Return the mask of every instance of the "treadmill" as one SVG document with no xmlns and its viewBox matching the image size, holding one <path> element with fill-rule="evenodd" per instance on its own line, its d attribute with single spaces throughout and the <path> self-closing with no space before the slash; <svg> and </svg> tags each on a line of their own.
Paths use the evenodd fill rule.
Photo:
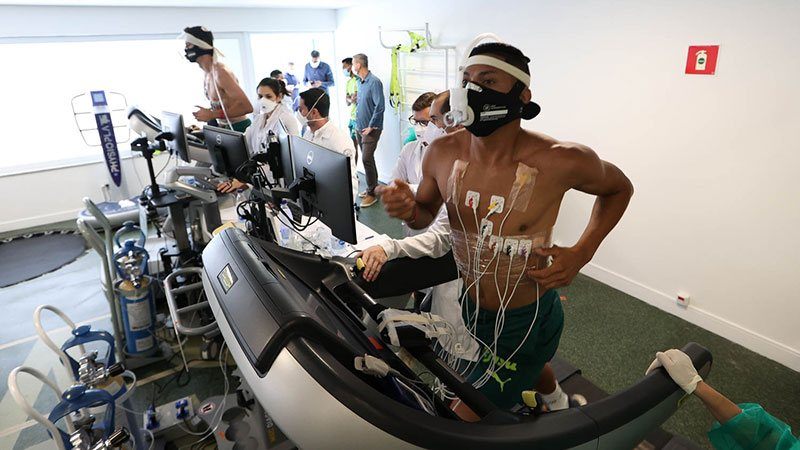
<svg viewBox="0 0 800 450">
<path fill-rule="evenodd" d="M 625 390 L 584 406 L 538 415 L 521 415 L 495 408 L 482 394 L 452 371 L 430 350 L 430 342 L 411 336 L 412 345 L 403 347 L 480 415 L 480 422 L 464 423 L 437 399 L 433 411 L 426 410 L 398 388 L 397 376 L 378 378 L 354 370 L 354 357 L 368 354 L 382 359 L 406 379 L 417 377 L 385 344 L 373 321 L 382 309 L 358 283 L 352 261 L 340 258 L 327 259 L 287 249 L 246 235 L 241 230 L 230 228 L 217 235 L 203 252 L 205 292 L 221 332 L 241 372 L 268 414 L 294 443 L 303 449 L 360 448 L 410 449 L 415 448 L 525 449 L 540 448 L 619 449 L 633 448 L 674 413 L 684 393 L 663 370 L 657 370 Z M 683 348 L 703 377 L 709 373 L 712 360 L 711 354 L 699 344 L 689 343 Z M 403 269 L 403 280 L 386 280 L 411 292 L 432 281 Z M 431 259 L 418 266 L 432 268 L 437 262 Z"/>
</svg>

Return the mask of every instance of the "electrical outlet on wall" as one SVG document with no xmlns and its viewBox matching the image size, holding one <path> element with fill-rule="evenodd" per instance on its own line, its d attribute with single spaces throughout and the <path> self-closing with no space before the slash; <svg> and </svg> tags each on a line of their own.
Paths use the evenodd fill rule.
<svg viewBox="0 0 800 450">
<path fill-rule="evenodd" d="M 691 296 L 687 293 L 681 292 L 679 292 L 676 297 L 676 301 L 678 305 L 684 307 L 688 307 L 690 303 Z"/>
</svg>

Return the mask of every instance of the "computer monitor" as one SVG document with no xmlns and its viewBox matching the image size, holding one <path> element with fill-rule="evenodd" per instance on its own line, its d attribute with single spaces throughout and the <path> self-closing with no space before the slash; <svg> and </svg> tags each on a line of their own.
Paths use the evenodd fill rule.
<svg viewBox="0 0 800 450">
<path fill-rule="evenodd" d="M 279 180 L 283 180 L 282 187 L 287 187 L 294 180 L 294 175 L 290 148 L 291 146 L 288 138 L 289 134 L 283 123 L 279 120 L 278 132 L 269 131 L 267 140 L 258 151 L 253 155 L 253 159 L 263 164 L 267 164 L 272 175 L 272 178 L 277 184 Z"/>
<path fill-rule="evenodd" d="M 250 158 L 244 134 L 227 129 L 206 125 L 203 129 L 205 144 L 209 151 L 211 157 L 213 170 L 219 174 L 223 174 L 231 178 L 236 178 L 236 169 L 249 160 Z"/>
<path fill-rule="evenodd" d="M 164 142 L 171 153 L 175 153 L 180 159 L 187 163 L 191 161 L 188 152 L 188 144 L 186 134 L 186 130 L 184 126 L 182 115 L 170 112 L 163 111 L 161 122 L 162 132 L 168 132 L 173 134 L 173 140 Z"/>
<path fill-rule="evenodd" d="M 279 131 L 277 135 L 281 149 L 279 157 L 280 165 L 280 178 L 282 178 L 284 187 L 288 187 L 294 179 L 294 172 L 291 148 L 291 142 L 289 138 L 289 133 L 283 122 L 279 119 Z"/>
<path fill-rule="evenodd" d="M 288 136 L 294 165 L 294 181 L 290 190 L 299 190 L 299 200 L 305 213 L 310 216 L 316 216 L 331 229 L 332 234 L 340 239 L 353 244 L 357 243 L 354 209 L 354 201 L 351 186 L 351 169 L 349 157 L 318 145 L 297 136 Z"/>
<path fill-rule="evenodd" d="M 200 167 L 209 167 L 213 162 L 211 154 L 206 146 L 204 142 L 196 143 L 189 141 L 188 152 L 189 157 L 191 161 L 196 161 Z"/>
</svg>

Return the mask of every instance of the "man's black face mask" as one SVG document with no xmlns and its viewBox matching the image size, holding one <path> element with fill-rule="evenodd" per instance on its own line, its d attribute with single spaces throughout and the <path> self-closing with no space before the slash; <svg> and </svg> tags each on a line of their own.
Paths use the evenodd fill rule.
<svg viewBox="0 0 800 450">
<path fill-rule="evenodd" d="M 185 48 L 185 56 L 188 61 L 194 64 L 201 55 L 213 55 L 213 49 L 202 49 L 197 47 Z"/>
<path fill-rule="evenodd" d="M 490 135 L 499 128 L 508 123 L 520 118 L 527 120 L 534 118 L 542 110 L 535 102 L 523 103 L 520 96 L 525 88 L 525 83 L 517 81 L 508 93 L 503 93 L 471 83 L 467 83 L 467 103 L 473 114 L 474 119 L 472 123 L 464 128 L 477 137 L 485 137 Z"/>
</svg>

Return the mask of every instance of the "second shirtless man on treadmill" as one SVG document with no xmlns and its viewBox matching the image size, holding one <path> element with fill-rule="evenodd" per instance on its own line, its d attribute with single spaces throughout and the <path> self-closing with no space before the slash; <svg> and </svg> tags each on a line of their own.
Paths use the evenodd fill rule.
<svg viewBox="0 0 800 450">
<path fill-rule="evenodd" d="M 466 325 L 472 327 L 484 353 L 466 377 L 500 408 L 509 409 L 522 402 L 521 391 L 536 389 L 550 410 L 568 408 L 568 396 L 561 390 L 548 363 L 555 355 L 563 327 L 563 312 L 556 288 L 566 286 L 593 256 L 602 241 L 620 220 L 634 191 L 630 181 L 617 166 L 600 159 L 592 149 L 580 144 L 561 141 L 521 128 L 521 119 L 532 119 L 540 110 L 531 100 L 529 60 L 518 48 L 502 43 L 484 43 L 473 48 L 464 68 L 462 98 L 474 118 L 463 130 L 436 139 L 431 145 L 423 163 L 423 178 L 415 195 L 400 179 L 378 191 L 389 215 L 402 220 L 415 229 L 429 225 L 445 202 L 451 227 L 454 254 L 467 291 L 461 302 Z M 551 245 L 552 233 L 564 194 L 571 188 L 597 196 L 587 227 L 575 246 L 562 248 Z M 456 411 L 463 419 L 478 419 L 466 406 L 457 404 Z M 451 111 L 458 121 L 459 103 L 451 96 Z"/>
</svg>

